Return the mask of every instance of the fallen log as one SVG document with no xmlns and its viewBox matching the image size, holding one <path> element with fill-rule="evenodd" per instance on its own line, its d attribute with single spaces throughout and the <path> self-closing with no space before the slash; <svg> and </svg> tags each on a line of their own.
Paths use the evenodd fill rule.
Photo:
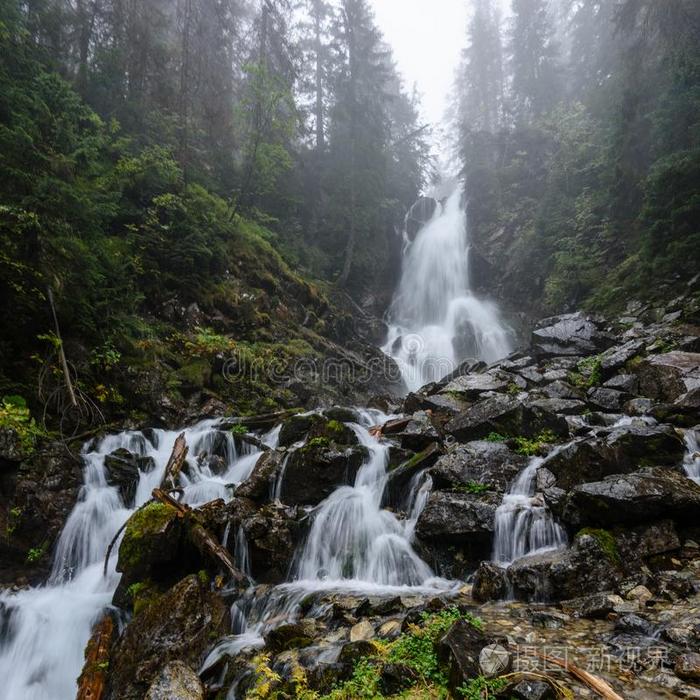
<svg viewBox="0 0 700 700">
<path fill-rule="evenodd" d="M 250 582 L 247 576 L 237 569 L 229 553 L 197 519 L 195 513 L 189 506 L 174 499 L 166 492 L 160 489 L 154 489 L 152 495 L 154 499 L 176 510 L 179 517 L 186 518 L 186 526 L 188 535 L 193 544 L 202 555 L 208 558 L 215 564 L 222 567 L 237 584 L 246 585 Z"/>
<path fill-rule="evenodd" d="M 181 433 L 176 439 L 162 479 L 159 487 L 164 490 L 176 489 L 178 485 L 180 474 L 189 450 L 185 438 L 185 434 Z"/>
<path fill-rule="evenodd" d="M 109 660 L 109 654 L 115 630 L 112 616 L 107 612 L 95 626 L 85 651 L 85 662 L 81 673 L 78 679 L 78 690 L 76 700 L 101 700 L 105 693 Z"/>
</svg>

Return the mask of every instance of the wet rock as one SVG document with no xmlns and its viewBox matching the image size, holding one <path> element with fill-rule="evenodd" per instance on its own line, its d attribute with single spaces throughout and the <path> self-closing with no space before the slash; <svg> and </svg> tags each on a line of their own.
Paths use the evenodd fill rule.
<svg viewBox="0 0 700 700">
<path fill-rule="evenodd" d="M 538 357 L 561 356 L 571 355 L 576 356 L 586 356 L 594 354 L 610 346 L 612 341 L 610 336 L 599 329 L 599 320 L 578 312 L 549 318 L 540 321 L 532 334 L 531 345 L 533 351 Z"/>
<path fill-rule="evenodd" d="M 629 614 L 621 616 L 616 622 L 615 627 L 616 631 L 631 635 L 651 637 L 655 631 L 654 625 L 644 618 L 635 614 Z"/>
<path fill-rule="evenodd" d="M 488 373 L 470 374 L 466 374 L 454 379 L 447 384 L 442 391 L 446 393 L 456 393 L 468 400 L 474 400 L 479 398 L 480 394 L 487 392 L 500 392 L 505 390 L 508 386 L 508 379 L 496 372 L 486 372 Z"/>
<path fill-rule="evenodd" d="M 122 700 L 141 700 L 164 666 L 173 661 L 180 661 L 191 668 L 197 667 L 202 655 L 211 646 L 211 641 L 227 634 L 230 628 L 230 619 L 228 606 L 199 581 L 197 576 L 191 575 L 179 582 L 132 620 L 116 643 L 111 655 L 109 682 L 112 698 Z"/>
<path fill-rule="evenodd" d="M 132 506 L 141 472 L 147 473 L 155 469 L 155 461 L 150 457 L 139 457 L 123 447 L 105 456 L 104 464 L 107 474 L 107 483 L 118 488 L 123 502 L 128 507 Z"/>
<path fill-rule="evenodd" d="M 300 534 L 300 528 L 294 511 L 277 502 L 268 504 L 244 518 L 242 524 L 249 546 L 252 573 L 255 580 L 264 583 L 280 583 L 286 579 Z"/>
<path fill-rule="evenodd" d="M 321 440 L 325 440 L 337 445 L 356 445 L 359 441 L 357 435 L 351 427 L 340 421 L 335 419 L 325 420 L 315 422 L 311 427 L 308 433 L 308 441 L 316 439 Z"/>
<path fill-rule="evenodd" d="M 680 473 L 662 468 L 653 468 L 626 475 L 613 475 L 601 481 L 583 484 L 574 488 L 567 497 L 563 508 L 562 519 L 574 526 L 589 524 L 605 526 L 625 523 L 632 524 L 666 516 L 682 522 L 692 522 L 700 510 L 700 487 Z"/>
<path fill-rule="evenodd" d="M 645 396 L 658 400 L 672 402 L 687 392 L 700 387 L 700 353 L 675 351 L 654 356 L 641 363 L 634 370 L 639 379 L 640 393 Z"/>
<path fill-rule="evenodd" d="M 492 644 L 483 648 L 480 653 L 478 661 L 481 674 L 487 678 L 493 678 L 507 673 L 510 669 L 512 661 L 510 652 L 502 646 L 498 644 Z"/>
<path fill-rule="evenodd" d="M 443 492 L 433 492 L 416 525 L 416 534 L 423 539 L 438 539 L 443 541 L 479 543 L 490 543 L 494 527 L 495 512 L 502 499 L 496 494 L 491 493 L 479 494 L 459 494 Z"/>
<path fill-rule="evenodd" d="M 475 483 L 482 484 L 497 492 L 503 492 L 515 476 L 525 467 L 527 459 L 509 449 L 507 445 L 501 442 L 473 441 L 457 447 L 438 459 L 431 471 L 434 488 L 452 488 Z"/>
<path fill-rule="evenodd" d="M 556 380 L 546 385 L 543 390 L 547 397 L 559 399 L 578 400 L 583 399 L 584 393 L 578 389 L 576 389 L 567 382 L 560 380 Z M 566 377 L 566 372 L 562 370 L 562 372 Z"/>
<path fill-rule="evenodd" d="M 506 571 L 517 598 L 523 600 L 557 600 L 574 598 L 582 593 L 593 593 L 601 590 L 615 590 L 622 579 L 622 570 L 613 552 L 608 551 L 607 543 L 594 536 L 585 533 L 578 535 L 569 549 L 532 555 L 515 561 Z"/>
<path fill-rule="evenodd" d="M 282 453 L 276 450 L 269 450 L 262 453 L 249 477 L 236 488 L 235 494 L 240 497 L 247 498 L 257 502 L 261 502 L 269 499 L 271 489 L 275 479 L 281 467 L 284 457 Z"/>
<path fill-rule="evenodd" d="M 528 402 L 530 406 L 555 414 L 570 415 L 581 415 L 587 408 L 586 404 L 582 401 L 570 399 L 552 398 L 547 399 L 540 399 Z"/>
<path fill-rule="evenodd" d="M 614 389 L 601 387 L 597 387 L 589 390 L 587 394 L 587 399 L 589 404 L 595 407 L 603 410 L 612 412 L 619 411 L 626 395 L 622 392 Z"/>
<path fill-rule="evenodd" d="M 343 645 L 338 658 L 339 663 L 353 668 L 360 659 L 376 655 L 377 649 L 372 642 L 365 640 L 353 641 Z"/>
<path fill-rule="evenodd" d="M 651 557 L 678 550 L 682 546 L 674 522 L 667 519 L 652 523 L 631 527 L 615 528 L 615 541 L 621 557 L 628 565 L 634 564 L 638 566 Z"/>
<path fill-rule="evenodd" d="M 633 395 L 637 393 L 639 384 L 638 378 L 634 375 L 626 374 L 620 374 L 613 377 L 606 381 L 603 385 L 604 388 L 614 389 L 629 395 Z"/>
<path fill-rule="evenodd" d="M 174 661 L 165 665 L 151 684 L 147 692 L 144 700 L 204 700 L 204 688 L 197 674 L 187 665 L 179 661 Z"/>
<path fill-rule="evenodd" d="M 505 569 L 489 561 L 482 561 L 475 574 L 472 591 L 472 595 L 475 601 L 480 602 L 484 602 L 496 600 L 501 600 L 507 597 L 509 589 L 509 582 Z"/>
<path fill-rule="evenodd" d="M 653 596 L 651 592 L 647 587 L 642 585 L 636 586 L 628 592 L 625 597 L 629 600 L 636 601 L 642 605 L 646 604 L 648 601 L 652 600 Z"/>
<path fill-rule="evenodd" d="M 396 468 L 391 470 L 387 482 L 385 501 L 391 506 L 398 509 L 404 506 L 411 481 L 418 473 L 431 467 L 439 458 L 441 450 L 437 442 L 432 442 L 425 449 L 404 462 Z"/>
<path fill-rule="evenodd" d="M 677 644 L 694 651 L 700 651 L 700 617 L 696 616 L 689 618 L 668 626 L 662 632 L 662 637 L 672 643 Z"/>
<path fill-rule="evenodd" d="M 439 658 L 449 667 L 449 687 L 454 697 L 458 696 L 456 690 L 466 682 L 479 674 L 479 657 L 481 650 L 488 643 L 482 632 L 478 630 L 465 620 L 457 620 L 439 641 L 437 647 Z"/>
<path fill-rule="evenodd" d="M 604 619 L 625 601 L 619 595 L 611 593 L 597 593 L 590 595 L 576 598 L 563 601 L 560 603 L 562 610 L 578 617 L 590 619 Z"/>
<path fill-rule="evenodd" d="M 363 447 L 353 447 L 341 448 L 322 442 L 316 443 L 312 442 L 294 450 L 290 454 L 285 469 L 281 493 L 282 502 L 289 505 L 315 505 L 327 497 L 340 485 L 354 483 L 357 472 L 367 457 L 367 450 Z"/>
<path fill-rule="evenodd" d="M 563 436 L 568 434 L 568 426 L 563 418 L 542 408 L 528 407 L 521 401 L 510 396 L 497 394 L 473 405 L 446 425 L 446 431 L 460 441 L 478 440 L 492 433 L 497 433 L 508 436 L 520 436 L 533 437 L 546 430 L 550 430 L 557 435 Z"/>
<path fill-rule="evenodd" d="M 545 682 L 530 680 L 523 680 L 513 687 L 511 691 L 512 696 L 518 700 L 554 700 L 556 697 L 551 687 Z"/>
<path fill-rule="evenodd" d="M 607 375 L 620 368 L 643 351 L 646 343 L 643 339 L 634 339 L 626 342 L 622 345 L 612 347 L 604 352 L 600 357 L 602 371 Z"/>
<path fill-rule="evenodd" d="M 324 422 L 323 417 L 318 414 L 303 414 L 301 415 L 295 415 L 288 418 L 282 423 L 278 443 L 280 447 L 288 447 L 304 439 L 311 429 L 314 424 Z"/>
<path fill-rule="evenodd" d="M 624 412 L 631 416 L 641 416 L 649 414 L 655 404 L 651 399 L 645 398 L 634 398 L 624 404 Z"/>
<path fill-rule="evenodd" d="M 285 651 L 307 647 L 313 644 L 316 631 L 316 626 L 314 620 L 304 619 L 298 622 L 280 625 L 269 632 L 265 637 L 265 645 L 272 653 L 279 653 Z"/>
<path fill-rule="evenodd" d="M 674 671 L 679 678 L 693 682 L 700 681 L 700 654 L 696 653 L 686 653 L 678 656 L 674 666 Z"/>
<path fill-rule="evenodd" d="M 360 414 L 355 409 L 337 406 L 329 408 L 323 410 L 323 415 L 329 420 L 333 420 L 345 423 L 360 423 L 361 419 Z"/>
<path fill-rule="evenodd" d="M 429 414 L 425 411 L 420 411 L 413 414 L 409 421 L 397 435 L 403 448 L 416 451 L 421 451 L 427 448 L 431 443 L 440 441 L 440 438 L 435 428 L 432 424 Z"/>
</svg>

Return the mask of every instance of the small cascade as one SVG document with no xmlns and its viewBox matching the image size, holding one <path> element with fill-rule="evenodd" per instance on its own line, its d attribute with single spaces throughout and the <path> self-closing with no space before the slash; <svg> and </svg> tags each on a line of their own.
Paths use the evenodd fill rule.
<svg viewBox="0 0 700 700">
<path fill-rule="evenodd" d="M 535 456 L 512 484 L 496 512 L 492 561 L 500 565 L 505 566 L 524 556 L 564 547 L 567 543 L 566 532 L 554 519 L 545 503 L 542 495 L 536 493 L 536 483 L 537 471 L 544 460 Z"/>
<path fill-rule="evenodd" d="M 688 477 L 700 485 L 700 443 L 698 437 L 698 433 L 694 430 L 687 430 L 684 437 L 686 446 L 686 452 L 683 463 L 684 469 Z"/>
<path fill-rule="evenodd" d="M 471 357 L 491 362 L 506 356 L 510 352 L 512 344 L 511 331 L 502 323 L 495 305 L 474 295 L 470 290 L 466 214 L 461 204 L 461 192 L 458 186 L 443 205 L 438 207 L 433 217 L 423 228 L 412 243 L 406 244 L 401 280 L 389 313 L 389 335 L 382 350 L 396 361 L 409 390 L 414 391 L 429 382 L 438 380 L 453 370 L 461 360 Z"/>
<path fill-rule="evenodd" d="M 245 532 L 241 525 L 237 530 L 234 548 L 234 562 L 236 567 L 250 579 L 251 579 L 251 572 L 249 548 Z"/>
<path fill-rule="evenodd" d="M 48 585 L 15 593 L 0 592 L 0 612 L 3 616 L 3 638 L 0 642 L 0 700 L 67 700 L 76 696 L 76 681 L 84 662 L 83 653 L 93 624 L 110 604 L 120 577 L 116 572 L 117 547 L 108 563 L 107 576 L 103 575 L 104 557 L 112 538 L 135 509 L 150 499 L 152 490 L 159 485 L 179 431 L 154 430 L 147 433 L 132 431 L 107 436 L 94 445 L 89 444 L 82 452 L 84 482 L 78 501 L 68 519 L 57 544 Z M 185 438 L 191 448 L 183 475 L 185 501 L 193 506 L 218 497 L 230 499 L 233 486 L 249 475 L 260 453 L 247 447 L 237 450 L 232 435 L 218 427 L 219 421 L 207 420 L 185 430 Z M 140 457 L 151 457 L 156 468 L 141 472 L 133 507 L 125 507 L 117 488 L 108 485 L 104 457 L 120 448 L 125 448 Z M 276 444 L 274 431 L 261 439 L 269 438 Z"/>
<path fill-rule="evenodd" d="M 377 415 L 365 414 L 365 425 L 355 425 L 354 429 L 361 444 L 368 448 L 369 458 L 358 472 L 354 486 L 341 486 L 320 505 L 306 542 L 297 558 L 295 579 L 307 581 L 355 581 L 379 585 L 400 586 L 414 586 L 423 584 L 433 576 L 432 571 L 414 552 L 410 543 L 410 535 L 402 522 L 391 512 L 381 509 L 381 500 L 387 481 L 388 445 L 379 443 L 366 429 L 377 422 Z M 381 416 L 382 421 L 389 417 Z"/>
<path fill-rule="evenodd" d="M 432 479 L 427 469 L 423 469 L 414 475 L 409 484 L 409 490 L 405 505 L 405 509 L 407 516 L 404 527 L 407 538 L 412 541 L 415 530 L 416 524 L 428 501 L 433 484 Z"/>
</svg>

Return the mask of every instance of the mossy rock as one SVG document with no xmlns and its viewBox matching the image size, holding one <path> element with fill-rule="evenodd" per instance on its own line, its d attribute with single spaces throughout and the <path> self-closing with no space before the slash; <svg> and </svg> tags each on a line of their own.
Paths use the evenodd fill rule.
<svg viewBox="0 0 700 700">
<path fill-rule="evenodd" d="M 590 536 L 594 538 L 611 563 L 618 565 L 621 563 L 621 559 L 614 536 L 608 531 L 603 529 L 589 528 L 582 528 L 576 535 L 576 539 L 585 536 Z"/>
<path fill-rule="evenodd" d="M 172 560 L 178 550 L 180 537 L 180 527 L 175 510 L 161 503 L 153 502 L 135 512 L 129 520 L 119 550 L 117 570 L 127 575 L 130 580 L 140 580 L 148 576 L 153 568 L 164 562 Z"/>
<path fill-rule="evenodd" d="M 332 443 L 339 445 L 355 445 L 359 442 L 356 434 L 348 425 L 336 419 L 332 419 L 324 422 L 319 421 L 313 424 L 309 432 L 309 442 L 315 439 L 325 439 L 328 445 Z"/>
<path fill-rule="evenodd" d="M 200 390 L 209 384 L 212 378 L 212 371 L 211 362 L 207 359 L 198 359 L 181 366 L 174 374 L 174 378 L 178 383 L 181 388 L 187 391 L 193 391 Z"/>
</svg>

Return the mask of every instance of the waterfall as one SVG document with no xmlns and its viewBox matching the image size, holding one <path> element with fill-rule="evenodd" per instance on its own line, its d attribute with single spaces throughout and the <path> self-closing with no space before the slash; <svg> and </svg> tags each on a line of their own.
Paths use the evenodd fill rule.
<svg viewBox="0 0 700 700">
<path fill-rule="evenodd" d="M 698 438 L 698 433 L 694 430 L 687 430 L 685 434 L 686 453 L 684 458 L 683 467 L 688 477 L 700 485 L 700 446 Z"/>
<path fill-rule="evenodd" d="M 115 570 L 117 556 L 116 547 L 109 563 L 107 577 L 103 575 L 104 558 L 109 544 L 115 534 L 136 508 L 150 499 L 152 490 L 159 485 L 179 431 L 154 430 L 150 440 L 141 432 L 129 431 L 103 438 L 96 446 L 83 448 L 84 482 L 79 498 L 68 519 L 57 544 L 50 578 L 47 585 L 14 593 L 0 592 L 0 629 L 4 630 L 0 643 L 0 700 L 68 700 L 76 696 L 76 681 L 84 662 L 83 653 L 93 625 L 110 604 L 120 576 Z M 185 437 L 191 448 L 183 475 L 185 501 L 193 506 L 218 497 L 231 498 L 232 486 L 248 477 L 260 453 L 246 447 L 237 451 L 231 432 L 218 429 L 218 421 L 208 419 L 186 430 Z M 118 448 L 124 448 L 142 457 L 153 457 L 156 467 L 150 471 L 141 472 L 133 508 L 124 505 L 117 488 L 108 485 L 104 458 Z M 261 438 L 276 443 L 275 431 Z"/>
<path fill-rule="evenodd" d="M 564 530 L 554 519 L 541 494 L 535 493 L 537 471 L 544 460 L 535 456 L 514 481 L 496 512 L 492 560 L 496 563 L 505 566 L 522 557 L 527 555 L 559 548 L 567 545 L 567 538 Z"/>
<path fill-rule="evenodd" d="M 390 328 L 383 350 L 397 362 L 408 389 L 412 391 L 429 382 L 438 380 L 454 369 L 461 360 L 471 357 L 491 362 L 506 356 L 511 351 L 511 331 L 502 323 L 495 304 L 478 298 L 470 291 L 466 215 L 461 205 L 460 188 L 456 187 L 443 206 L 438 207 L 433 217 L 419 232 L 415 240 L 407 245 L 404 256 L 401 280 L 389 313 Z"/>
</svg>

